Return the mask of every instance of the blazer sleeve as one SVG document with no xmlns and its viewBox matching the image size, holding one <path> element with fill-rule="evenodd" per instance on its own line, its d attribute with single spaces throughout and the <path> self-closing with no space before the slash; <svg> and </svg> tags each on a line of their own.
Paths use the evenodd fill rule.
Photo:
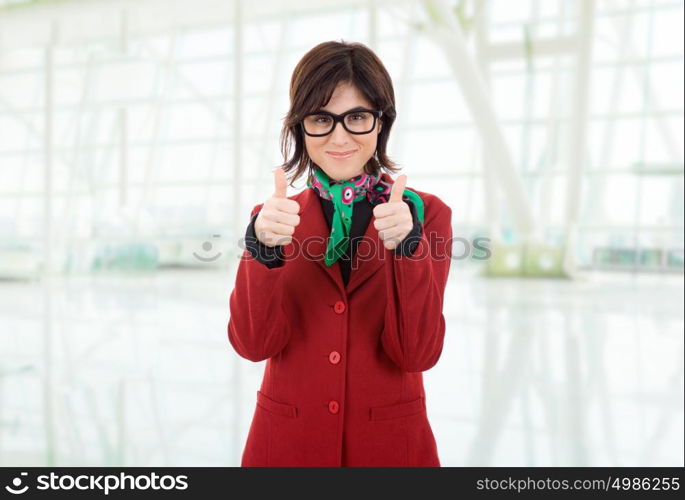
<svg viewBox="0 0 685 500">
<path fill-rule="evenodd" d="M 282 266 L 284 262 L 283 245 L 277 245 L 270 247 L 260 242 L 257 237 L 254 226 L 259 212 L 252 216 L 251 222 L 248 225 L 245 236 L 245 242 L 246 248 L 251 255 L 258 261 L 270 268 Z"/>
<path fill-rule="evenodd" d="M 283 308 L 286 263 L 277 267 L 270 268 L 255 258 L 246 247 L 241 257 L 236 276 L 235 285 L 229 300 L 230 317 L 228 324 L 228 340 L 239 355 L 251 361 L 261 361 L 277 355 L 288 343 L 291 333 L 291 327 Z M 251 218 L 260 210 L 263 204 L 259 204 L 252 209 Z"/>
<path fill-rule="evenodd" d="M 437 211 L 431 214 L 427 211 L 422 234 L 416 248 L 411 256 L 391 256 L 385 266 L 387 303 L 386 307 L 384 328 L 381 335 L 381 342 L 385 352 L 399 367 L 408 372 L 419 372 L 427 370 L 436 364 L 442 352 L 445 332 L 445 320 L 442 312 L 445 289 L 451 263 L 452 245 L 451 208 L 439 200 Z"/>
</svg>

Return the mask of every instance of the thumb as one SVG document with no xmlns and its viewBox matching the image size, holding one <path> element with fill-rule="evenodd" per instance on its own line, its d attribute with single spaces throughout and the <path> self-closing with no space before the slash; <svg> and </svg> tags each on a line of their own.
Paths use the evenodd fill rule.
<svg viewBox="0 0 685 500">
<path fill-rule="evenodd" d="M 285 173 L 283 169 L 280 167 L 274 171 L 274 182 L 275 188 L 273 196 L 279 198 L 287 198 L 287 181 Z"/>
<path fill-rule="evenodd" d="M 395 180 L 392 186 L 389 202 L 397 202 L 402 201 L 402 195 L 404 191 L 406 185 L 407 177 L 404 173 Z"/>
</svg>

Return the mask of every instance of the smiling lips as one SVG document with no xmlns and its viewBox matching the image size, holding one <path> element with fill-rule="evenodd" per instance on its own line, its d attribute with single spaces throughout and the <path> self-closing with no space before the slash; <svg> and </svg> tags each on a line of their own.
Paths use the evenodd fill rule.
<svg viewBox="0 0 685 500">
<path fill-rule="evenodd" d="M 345 159 L 350 157 L 355 153 L 355 149 L 350 151 L 344 152 L 335 152 L 327 151 L 327 154 L 334 158 L 339 159 Z"/>
</svg>

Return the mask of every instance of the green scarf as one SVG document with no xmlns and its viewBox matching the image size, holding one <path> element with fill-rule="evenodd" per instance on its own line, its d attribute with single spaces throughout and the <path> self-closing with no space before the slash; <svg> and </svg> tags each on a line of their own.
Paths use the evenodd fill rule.
<svg viewBox="0 0 685 500">
<path fill-rule="evenodd" d="M 331 231 L 325 256 L 325 265 L 330 266 L 343 256 L 349 244 L 349 239 L 354 203 L 368 198 L 371 204 L 375 205 L 389 200 L 392 184 L 383 180 L 380 173 L 374 176 L 364 173 L 345 181 L 336 181 L 332 179 L 318 166 L 313 166 L 312 171 L 314 175 L 312 179 L 307 181 L 307 186 L 313 189 L 324 199 L 332 200 L 334 208 Z M 402 195 L 411 201 L 415 207 L 418 219 L 423 225 L 424 219 L 424 206 L 420 196 L 412 191 L 405 189 Z"/>
</svg>

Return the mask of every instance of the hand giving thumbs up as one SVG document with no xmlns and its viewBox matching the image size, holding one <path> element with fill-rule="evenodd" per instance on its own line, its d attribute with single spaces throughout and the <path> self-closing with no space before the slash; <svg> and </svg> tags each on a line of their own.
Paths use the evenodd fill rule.
<svg viewBox="0 0 685 500">
<path fill-rule="evenodd" d="M 274 194 L 265 201 L 255 221 L 255 232 L 258 240 L 269 247 L 273 247 L 277 245 L 287 245 L 291 243 L 295 227 L 301 222 L 298 214 L 300 207 L 298 202 L 287 198 L 287 181 L 284 170 L 279 167 L 274 172 Z"/>
<path fill-rule="evenodd" d="M 390 196 L 389 201 L 375 206 L 373 210 L 374 219 L 374 226 L 379 232 L 379 236 L 383 242 L 386 249 L 391 250 L 395 249 L 411 231 L 413 227 L 413 220 L 408 204 L 402 200 L 402 194 L 405 188 L 407 180 L 407 176 L 402 174 L 393 183 Z"/>
</svg>

